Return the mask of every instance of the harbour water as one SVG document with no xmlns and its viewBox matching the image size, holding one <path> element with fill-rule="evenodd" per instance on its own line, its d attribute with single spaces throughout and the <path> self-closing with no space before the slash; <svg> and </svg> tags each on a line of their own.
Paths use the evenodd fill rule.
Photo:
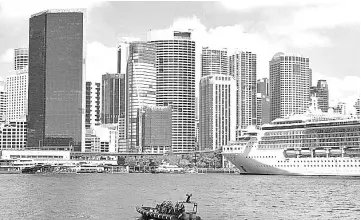
<svg viewBox="0 0 361 220">
<path fill-rule="evenodd" d="M 185 193 L 193 193 L 192 200 L 198 202 L 198 212 L 203 220 L 238 219 L 339 219 L 359 219 L 360 211 L 360 179 L 352 177 L 283 176 L 221 174 L 181 174 L 177 175 L 157 174 L 41 174 L 27 175 L 21 174 L 7 175 L 0 175 L 0 219 L 101 219 L 136 220 L 141 219 L 139 214 L 135 211 L 135 207 L 139 205 L 152 206 L 165 200 L 185 200 Z"/>
</svg>

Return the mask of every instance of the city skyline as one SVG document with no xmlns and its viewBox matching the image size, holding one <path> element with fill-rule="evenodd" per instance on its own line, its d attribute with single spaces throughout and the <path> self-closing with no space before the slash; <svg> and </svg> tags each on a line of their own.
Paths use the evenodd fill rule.
<svg viewBox="0 0 361 220">
<path fill-rule="evenodd" d="M 4 27 L 0 32 L 0 40 L 5 43 L 0 45 L 0 77 L 5 80 L 13 63 L 12 59 L 15 48 L 27 47 L 27 34 L 28 17 L 33 14 L 45 9 L 58 8 L 88 8 L 87 43 L 87 81 L 100 81 L 101 75 L 107 72 L 116 72 L 117 37 L 135 37 L 145 41 L 148 29 L 152 29 L 155 37 L 164 36 L 166 32 L 178 29 L 193 29 L 192 37 L 196 42 L 196 82 L 200 81 L 200 54 L 202 46 L 219 47 L 225 47 L 232 51 L 235 47 L 249 50 L 257 55 L 257 78 L 269 77 L 268 64 L 274 54 L 278 52 L 301 54 L 310 58 L 313 71 L 313 85 L 316 85 L 317 80 L 324 79 L 328 82 L 330 93 L 330 102 L 338 98 L 343 101 L 353 103 L 359 93 L 358 86 L 360 82 L 359 51 L 359 27 L 357 23 L 357 12 L 354 1 L 343 3 L 339 1 L 308 1 L 304 2 L 282 1 L 272 2 L 239 3 L 227 2 L 189 2 L 185 3 L 175 2 L 120 2 L 62 3 L 58 2 L 41 4 L 41 6 L 29 5 L 23 9 L 16 8 L 14 3 L 6 2 L 0 3 L 0 24 Z M 142 19 L 145 9 L 157 14 L 156 18 Z M 333 12 L 344 14 L 341 18 L 334 18 Z M 133 16 L 140 18 L 141 24 L 134 20 Z M 133 8 L 137 8 L 131 16 L 129 12 Z"/>
</svg>

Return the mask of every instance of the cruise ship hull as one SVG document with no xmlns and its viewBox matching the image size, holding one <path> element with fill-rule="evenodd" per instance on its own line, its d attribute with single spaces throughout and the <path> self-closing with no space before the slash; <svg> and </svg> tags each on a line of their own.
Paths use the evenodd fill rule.
<svg viewBox="0 0 361 220">
<path fill-rule="evenodd" d="M 241 174 L 283 175 L 304 175 L 347 176 L 360 176 L 360 159 L 358 158 L 332 157 L 326 158 L 327 157 L 289 158 L 284 158 L 281 150 L 277 155 L 274 151 L 271 156 L 269 152 L 267 155 L 261 156 L 263 154 L 257 154 L 257 156 L 252 156 L 252 154 L 246 153 L 230 153 L 224 152 L 223 154 L 227 160 L 228 160 L 238 168 Z"/>
</svg>

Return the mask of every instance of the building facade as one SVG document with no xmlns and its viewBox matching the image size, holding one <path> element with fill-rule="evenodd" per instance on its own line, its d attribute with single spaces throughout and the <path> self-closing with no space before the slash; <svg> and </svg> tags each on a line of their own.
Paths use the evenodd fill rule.
<svg viewBox="0 0 361 220">
<path fill-rule="evenodd" d="M 107 73 L 103 75 L 102 74 L 101 95 L 101 123 L 104 124 L 111 124 L 118 123 L 121 105 L 121 96 L 120 98 L 121 93 L 120 91 L 125 88 L 121 88 L 121 84 L 122 79 L 123 75 L 116 73 L 110 74 L 112 73 Z"/>
<path fill-rule="evenodd" d="M 29 30 L 29 81 L 28 104 L 28 140 L 27 147 L 32 148 L 45 148 L 50 149 L 54 147 L 58 149 L 69 147 L 76 151 L 84 150 L 85 128 L 85 47 L 84 41 L 85 35 L 85 11 L 81 9 L 65 9 L 63 10 L 48 10 L 32 15 L 30 19 Z"/>
<path fill-rule="evenodd" d="M 257 93 L 261 93 L 262 95 L 269 96 L 269 79 L 267 78 L 261 78 L 263 79 L 258 79 L 257 82 Z"/>
<path fill-rule="evenodd" d="M 303 114 L 309 109 L 310 95 L 310 81 L 309 58 L 297 55 L 287 55 L 281 52 L 274 55 L 272 59 L 269 63 L 270 67 L 270 103 L 271 107 L 270 112 L 272 121 L 277 118 L 283 118 L 290 115 L 297 114 Z"/>
<path fill-rule="evenodd" d="M 18 48 L 14 50 L 14 70 L 20 70 L 26 68 L 28 66 L 29 52 L 28 48 Z"/>
<path fill-rule="evenodd" d="M 318 108 L 323 112 L 328 112 L 329 106 L 329 96 L 328 85 L 326 80 L 318 80 L 317 85 L 318 86 L 311 86 L 310 95 L 311 97 L 315 97 L 317 98 Z"/>
<path fill-rule="evenodd" d="M 172 138 L 172 111 L 171 106 L 164 107 L 162 106 L 145 106 L 142 110 L 142 131 L 141 135 L 142 147 L 142 152 L 147 153 L 166 153 L 171 150 Z"/>
<path fill-rule="evenodd" d="M 257 127 L 259 128 L 264 124 L 270 123 L 270 107 L 269 88 L 269 82 L 268 78 L 257 79 Z"/>
<path fill-rule="evenodd" d="M 100 111 L 101 107 L 100 102 L 101 92 L 101 88 L 100 83 L 96 83 L 92 82 L 88 81 L 90 82 L 86 82 L 86 98 L 85 121 L 85 125 L 86 129 L 87 129 L 93 126 L 100 125 L 101 119 L 100 121 L 101 116 Z"/>
<path fill-rule="evenodd" d="M 210 75 L 202 78 L 200 84 L 200 101 L 199 138 L 200 150 L 216 150 L 227 144 L 231 140 L 235 140 L 236 126 L 236 119 L 235 121 L 236 113 L 236 82 L 232 76 L 220 74 Z"/>
<path fill-rule="evenodd" d="M 211 49 L 207 47 L 202 47 L 201 62 L 201 75 L 202 77 L 215 74 L 222 74 L 227 75 L 228 73 L 228 62 L 227 49 L 218 50 L 214 49 Z"/>
<path fill-rule="evenodd" d="M 173 39 L 167 40 L 159 40 L 153 41 L 156 45 L 156 50 L 157 62 L 156 66 L 157 72 L 157 79 L 156 101 L 158 106 L 172 106 L 172 151 L 175 153 L 184 153 L 194 151 L 195 143 L 195 59 L 195 42 L 191 40 L 191 33 L 175 31 L 173 34 Z"/>
<path fill-rule="evenodd" d="M 263 124 L 267 124 L 271 122 L 270 117 L 270 100 L 269 96 L 267 96 L 261 93 L 257 93 L 257 127 L 260 128 Z"/>
<path fill-rule="evenodd" d="M 237 91 L 237 100 L 236 98 L 237 109 L 236 113 L 237 129 L 244 129 L 251 125 L 256 125 L 256 109 L 257 101 L 256 92 L 257 94 L 256 85 L 256 54 L 246 51 L 237 51 L 229 57 L 229 71 L 230 75 L 234 77 L 236 81 Z"/>
<path fill-rule="evenodd" d="M 102 125 L 97 125 L 89 129 L 87 129 L 85 143 L 85 152 L 106 152 L 113 153 L 118 152 L 118 138 L 119 140 L 118 133 L 118 125 L 116 124 L 100 124 Z"/>
<path fill-rule="evenodd" d="M 355 103 L 354 106 L 355 110 L 355 114 L 359 116 L 360 116 L 360 98 L 358 98 Z"/>
<path fill-rule="evenodd" d="M 27 123 L 25 119 L 20 119 L 22 120 L 14 120 L 7 123 L 1 124 L 0 125 L 0 150 L 4 150 L 8 149 L 15 150 L 23 150 L 26 148 L 27 140 Z"/>
<path fill-rule="evenodd" d="M 4 123 L 6 120 L 6 115 L 7 101 L 6 86 L 6 82 L 2 81 L 0 81 L 0 123 Z"/>
<path fill-rule="evenodd" d="M 20 69 L 16 70 L 14 75 L 7 76 L 6 81 L 6 91 L 7 97 L 6 102 L 7 100 L 6 109 L 6 121 L 9 122 L 15 120 L 22 119 L 26 119 L 27 114 L 28 114 L 27 110 L 28 106 L 28 71 L 26 66 L 24 69 Z"/>
<path fill-rule="evenodd" d="M 129 48 L 129 53 L 126 78 L 126 89 L 127 93 L 126 98 L 126 126 L 128 146 L 128 150 L 132 152 L 136 151 L 141 152 L 142 141 L 140 136 L 141 132 L 141 125 L 140 120 L 142 106 L 155 106 L 156 104 L 156 53 L 156 48 L 154 43 L 150 42 L 131 42 Z"/>
</svg>

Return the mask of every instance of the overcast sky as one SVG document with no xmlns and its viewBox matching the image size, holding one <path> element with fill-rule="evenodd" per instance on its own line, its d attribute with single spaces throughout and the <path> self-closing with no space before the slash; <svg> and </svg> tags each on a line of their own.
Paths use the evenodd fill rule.
<svg viewBox="0 0 361 220">
<path fill-rule="evenodd" d="M 310 58 L 310 66 L 313 70 L 313 84 L 319 79 L 325 79 L 329 82 L 330 95 L 332 100 L 340 99 L 347 102 L 353 102 L 359 93 L 360 82 L 360 43 L 359 6 L 357 1 L 349 0 L 276 0 L 270 1 L 246 0 L 219 2 L 103 2 L 81 1 L 24 1 L 20 3 L 16 1 L 0 1 L 0 76 L 3 80 L 10 74 L 13 67 L 13 48 L 28 47 L 28 28 L 30 15 L 46 9 L 73 8 L 87 8 L 87 80 L 100 81 L 102 74 L 116 71 L 116 47 L 118 37 L 133 37 L 147 40 L 147 32 L 152 29 L 152 35 L 161 38 L 167 31 L 193 29 L 192 38 L 196 41 L 197 49 L 197 81 L 200 75 L 199 58 L 199 52 L 202 46 L 208 46 L 218 48 L 228 48 L 231 52 L 235 47 L 257 53 L 257 78 L 269 76 L 269 61 L 275 53 L 280 52 L 299 54 Z"/>
</svg>

